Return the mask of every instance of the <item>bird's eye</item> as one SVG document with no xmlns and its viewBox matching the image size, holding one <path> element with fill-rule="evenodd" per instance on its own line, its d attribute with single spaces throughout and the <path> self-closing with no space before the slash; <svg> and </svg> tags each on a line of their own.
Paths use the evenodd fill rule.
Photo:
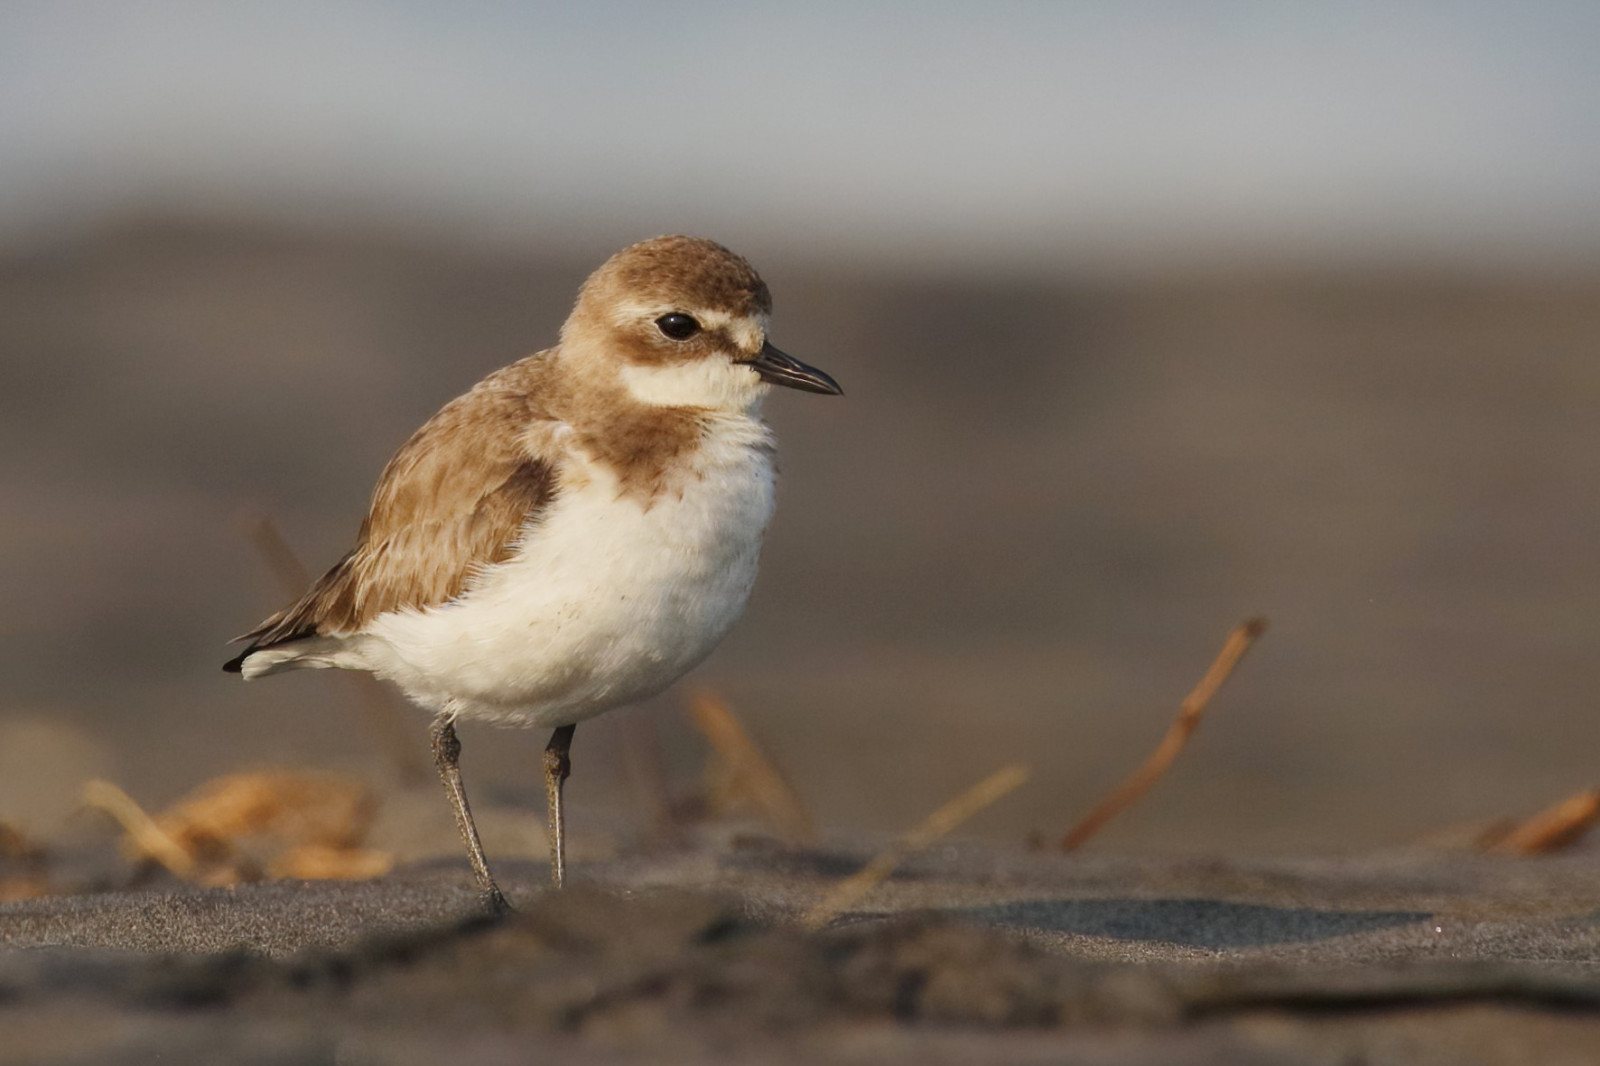
<svg viewBox="0 0 1600 1066">
<path fill-rule="evenodd" d="M 688 314 L 677 312 L 673 312 L 662 316 L 654 321 L 663 335 L 674 340 L 686 340 L 699 332 L 701 327 L 697 320 Z"/>
</svg>

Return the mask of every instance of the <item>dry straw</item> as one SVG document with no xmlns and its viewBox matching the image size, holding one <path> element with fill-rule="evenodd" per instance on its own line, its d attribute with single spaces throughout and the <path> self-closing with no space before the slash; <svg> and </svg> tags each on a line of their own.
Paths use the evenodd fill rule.
<svg viewBox="0 0 1600 1066">
<path fill-rule="evenodd" d="M 818 929 L 856 903 L 889 877 L 902 860 L 914 852 L 924 849 L 954 830 L 971 817 L 1025 783 L 1031 773 L 1024 764 L 1009 764 L 996 771 L 965 792 L 943 805 L 905 836 L 872 859 L 862 870 L 840 882 L 802 917 L 802 924 L 809 929 Z"/>
<path fill-rule="evenodd" d="M 689 710 L 692 722 L 707 739 L 720 759 L 725 775 L 720 792 L 747 800 L 780 836 L 794 843 L 814 843 L 817 838 L 814 821 L 807 807 L 776 764 L 755 742 L 728 704 L 709 691 L 701 690 L 690 695 Z"/>
<path fill-rule="evenodd" d="M 1521 855 L 1542 854 L 1562 850 L 1572 845 L 1600 818 L 1600 791 L 1588 788 L 1539 812 L 1497 838 L 1485 849 L 1493 853 Z"/>
<path fill-rule="evenodd" d="M 1068 832 L 1059 844 L 1063 851 L 1075 850 L 1095 835 L 1110 820 L 1136 802 L 1166 773 L 1200 723 L 1206 707 L 1249 649 L 1265 630 L 1266 620 L 1258 617 L 1246 621 L 1231 632 L 1223 647 L 1201 680 L 1181 704 L 1177 717 L 1153 754 L 1093 810 Z"/>
</svg>

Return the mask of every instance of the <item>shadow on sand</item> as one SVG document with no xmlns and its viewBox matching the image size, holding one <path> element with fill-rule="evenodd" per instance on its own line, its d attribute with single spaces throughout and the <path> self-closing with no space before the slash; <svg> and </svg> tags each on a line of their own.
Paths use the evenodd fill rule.
<svg viewBox="0 0 1600 1066">
<path fill-rule="evenodd" d="M 1432 917 L 1428 912 L 1398 911 L 1338 911 L 1272 906 L 1205 899 L 1068 899 L 1026 901 L 960 909 L 957 914 L 984 924 L 1132 941 L 1160 942 L 1212 950 L 1260 948 L 1283 944 L 1313 942 L 1424 922 Z"/>
</svg>

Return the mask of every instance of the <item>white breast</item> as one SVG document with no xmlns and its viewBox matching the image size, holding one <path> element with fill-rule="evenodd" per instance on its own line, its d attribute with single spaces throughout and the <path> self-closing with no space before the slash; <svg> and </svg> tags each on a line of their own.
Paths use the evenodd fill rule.
<svg viewBox="0 0 1600 1066">
<path fill-rule="evenodd" d="M 755 581 L 760 545 L 775 503 L 769 434 L 757 420 L 742 417 L 720 420 L 671 487 L 647 502 L 622 493 L 610 470 L 579 458 L 580 472 L 527 534 L 515 557 L 493 568 L 471 592 L 443 608 L 383 614 L 358 641 L 368 669 L 397 682 L 413 699 L 436 710 L 515 724 L 550 726 L 569 724 L 660 691 L 705 658 L 741 615 Z"/>
</svg>

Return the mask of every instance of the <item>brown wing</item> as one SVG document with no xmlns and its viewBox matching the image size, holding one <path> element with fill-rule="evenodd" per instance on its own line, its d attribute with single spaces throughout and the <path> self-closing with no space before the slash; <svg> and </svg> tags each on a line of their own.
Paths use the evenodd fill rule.
<svg viewBox="0 0 1600 1066">
<path fill-rule="evenodd" d="M 480 569 L 509 558 L 524 525 L 546 507 L 556 491 L 553 458 L 532 452 L 530 427 L 539 419 L 535 388 L 540 359 L 535 356 L 489 377 L 470 392 L 445 406 L 404 444 L 382 472 L 355 548 L 315 583 L 302 598 L 239 638 L 250 646 L 225 668 L 236 671 L 245 657 L 262 648 L 315 635 L 342 635 L 359 631 L 380 614 L 403 608 L 423 608 L 443 603 L 460 594 Z"/>
</svg>

